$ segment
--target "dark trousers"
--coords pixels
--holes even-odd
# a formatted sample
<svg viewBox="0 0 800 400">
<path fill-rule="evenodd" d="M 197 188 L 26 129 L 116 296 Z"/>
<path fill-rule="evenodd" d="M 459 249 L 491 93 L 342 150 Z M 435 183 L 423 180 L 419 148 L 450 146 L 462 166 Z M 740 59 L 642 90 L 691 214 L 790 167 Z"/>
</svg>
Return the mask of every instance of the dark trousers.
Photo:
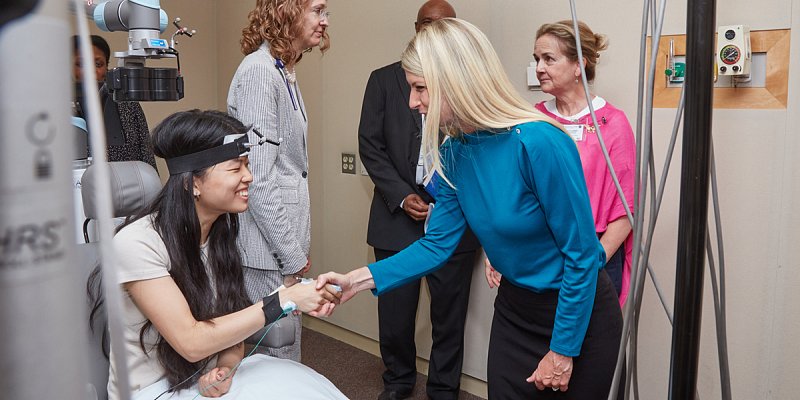
<svg viewBox="0 0 800 400">
<path fill-rule="evenodd" d="M 622 287 L 623 273 L 626 256 L 625 242 L 623 242 L 618 249 L 607 262 L 604 269 L 605 269 L 611 280 L 618 296 L 621 294 Z"/>
<path fill-rule="evenodd" d="M 426 277 L 430 292 L 431 301 L 432 347 L 430 358 L 427 386 L 427 394 L 432 399 L 457 399 L 460 386 L 464 341 L 464 329 L 469 297 L 470 286 L 476 251 L 455 253 L 446 265 Z M 383 375 L 385 389 L 411 392 L 416 381 L 416 360 L 415 325 L 420 289 L 420 279 L 379 296 L 378 301 L 380 350 L 386 370 Z M 398 252 L 375 249 L 376 260 L 383 260 Z"/>
<path fill-rule="evenodd" d="M 489 400 L 552 399 L 603 400 L 607 399 L 613 377 L 622 329 L 622 316 L 613 285 L 605 270 L 599 270 L 597 289 L 591 317 L 579 357 L 573 357 L 573 372 L 566 392 L 554 391 L 548 388 L 540 392 L 533 383 L 527 383 L 526 379 L 535 371 L 540 361 L 548 352 L 558 300 L 558 291 L 540 294 L 513 285 L 506 280 L 502 280 L 495 303 L 495 311 L 492 325 L 487 370 Z"/>
</svg>

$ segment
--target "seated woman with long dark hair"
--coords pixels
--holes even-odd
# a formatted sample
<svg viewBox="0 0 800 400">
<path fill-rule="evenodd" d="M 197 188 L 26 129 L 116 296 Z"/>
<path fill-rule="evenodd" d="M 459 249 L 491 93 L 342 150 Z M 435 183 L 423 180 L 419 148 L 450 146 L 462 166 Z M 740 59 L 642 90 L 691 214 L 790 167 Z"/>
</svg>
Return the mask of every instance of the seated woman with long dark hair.
<svg viewBox="0 0 800 400">
<path fill-rule="evenodd" d="M 228 393 L 230 397 L 247 398 L 246 392 L 256 397 L 338 399 L 345 398 L 329 381 L 309 368 L 295 362 L 258 355 L 241 363 L 244 356 L 243 340 L 258 330 L 282 317 L 294 307 L 301 311 L 325 316 L 338 298 L 338 291 L 331 286 L 318 290 L 312 285 L 299 284 L 284 288 L 254 304 L 248 300 L 243 281 L 240 255 L 235 244 L 238 228 L 237 215 L 248 206 L 248 187 L 253 179 L 248 167 L 247 149 L 255 144 L 246 143 L 248 128 L 232 117 L 220 112 L 192 110 L 171 115 L 155 128 L 152 136 L 155 154 L 167 160 L 170 176 L 164 187 L 153 202 L 119 230 L 113 240 L 119 282 L 125 292 L 122 317 L 130 385 L 135 398 L 153 399 L 167 392 L 191 389 L 171 394 L 168 398 L 219 397 Z M 110 399 L 118 399 L 117 374 L 112 362 L 108 386 Z M 291 393 L 286 388 L 286 378 L 301 385 L 291 385 Z"/>
</svg>

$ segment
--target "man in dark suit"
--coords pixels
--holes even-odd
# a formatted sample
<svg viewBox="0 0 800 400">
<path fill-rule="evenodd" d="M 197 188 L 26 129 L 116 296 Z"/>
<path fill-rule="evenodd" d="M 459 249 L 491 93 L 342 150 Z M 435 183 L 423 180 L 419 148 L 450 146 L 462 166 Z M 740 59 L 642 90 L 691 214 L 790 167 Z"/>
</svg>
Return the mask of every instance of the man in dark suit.
<svg viewBox="0 0 800 400">
<path fill-rule="evenodd" d="M 409 107 L 410 88 L 399 62 L 373 71 L 366 86 L 359 129 L 359 151 L 361 159 L 375 186 L 369 221 L 367 241 L 374 249 L 376 261 L 392 256 L 424 235 L 424 222 L 428 214 L 428 204 L 435 202 L 422 185 L 424 170 L 420 157 L 421 137 L 421 115 Z M 458 249 L 445 266 L 426 277 L 431 297 L 432 346 L 426 394 L 432 399 L 458 399 L 463 356 L 464 330 L 473 265 L 479 244 L 471 231 L 467 230 Z M 378 300 L 380 349 L 386 369 L 383 375 L 385 389 L 378 399 L 402 399 L 410 396 L 416 380 L 415 322 L 420 290 L 420 280 L 380 296 Z M 436 19 L 457 16 L 452 6 L 444 0 L 430 0 L 420 8 L 415 26 L 417 32 Z"/>
</svg>

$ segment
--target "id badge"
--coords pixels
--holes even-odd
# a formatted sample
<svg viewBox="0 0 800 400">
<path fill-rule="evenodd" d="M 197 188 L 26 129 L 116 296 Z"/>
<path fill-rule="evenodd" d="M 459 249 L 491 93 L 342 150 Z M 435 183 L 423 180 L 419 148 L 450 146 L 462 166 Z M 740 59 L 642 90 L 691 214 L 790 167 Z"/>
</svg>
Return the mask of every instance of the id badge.
<svg viewBox="0 0 800 400">
<path fill-rule="evenodd" d="M 584 124 L 569 124 L 564 126 L 567 132 L 572 138 L 575 142 L 584 141 Z"/>
</svg>

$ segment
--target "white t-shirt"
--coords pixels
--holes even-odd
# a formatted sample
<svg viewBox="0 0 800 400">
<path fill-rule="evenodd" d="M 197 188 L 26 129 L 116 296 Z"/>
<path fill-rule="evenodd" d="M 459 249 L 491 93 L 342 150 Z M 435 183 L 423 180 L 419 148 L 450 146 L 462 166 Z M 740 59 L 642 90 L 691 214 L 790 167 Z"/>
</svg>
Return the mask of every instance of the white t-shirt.
<svg viewBox="0 0 800 400">
<path fill-rule="evenodd" d="M 330 381 L 310 368 L 294 361 L 277 359 L 262 355 L 255 355 L 244 360 L 235 375 L 230 391 L 223 398 L 236 399 L 309 400 L 344 400 L 348 399 Z M 151 217 L 145 217 L 127 226 L 114 237 L 113 244 L 115 252 L 119 284 L 168 276 L 170 263 L 166 246 L 152 225 Z M 126 293 L 123 299 L 123 316 L 125 347 L 130 377 L 129 381 L 134 399 L 151 400 L 169 388 L 154 350 L 150 350 L 156 344 L 157 336 L 154 330 L 149 330 L 144 339 L 145 346 L 150 351 L 146 354 L 142 352 L 139 341 L 139 333 L 146 319 Z M 109 400 L 120 399 L 116 388 L 116 372 L 112 361 L 110 368 L 108 389 Z M 166 396 L 172 399 L 196 399 L 199 390 L 196 382 L 191 388 Z M 201 247 L 204 263 L 207 259 L 207 245 Z M 206 369 L 211 369 L 217 364 L 213 358 Z M 214 281 L 210 272 L 212 286 Z"/>
<path fill-rule="evenodd" d="M 150 216 L 135 221 L 116 234 L 112 242 L 115 253 L 115 260 L 118 284 L 169 276 L 170 261 L 166 246 L 157 231 L 153 228 Z M 155 346 L 158 336 L 154 329 L 149 329 L 143 338 L 147 354 L 142 351 L 139 340 L 141 328 L 147 320 L 125 291 L 123 297 L 123 313 L 122 317 L 125 342 L 124 346 L 129 370 L 129 383 L 132 392 L 136 392 L 158 381 L 163 377 L 164 371 L 157 358 Z M 108 386 L 109 400 L 115 400 L 119 397 L 116 386 L 116 374 L 113 351 L 111 355 L 112 361 L 109 368 L 109 381 Z M 204 262 L 206 260 L 207 246 L 201 248 Z"/>
</svg>

